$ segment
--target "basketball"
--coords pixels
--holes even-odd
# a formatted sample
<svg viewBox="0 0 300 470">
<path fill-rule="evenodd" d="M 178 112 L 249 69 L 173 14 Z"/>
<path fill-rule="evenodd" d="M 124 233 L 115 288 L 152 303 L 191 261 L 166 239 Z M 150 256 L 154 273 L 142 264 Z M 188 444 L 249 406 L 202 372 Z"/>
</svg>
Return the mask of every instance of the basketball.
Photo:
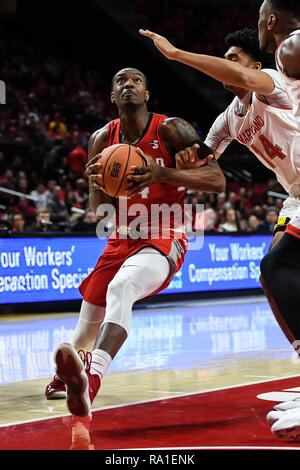
<svg viewBox="0 0 300 470">
<path fill-rule="evenodd" d="M 103 165 L 102 178 L 103 176 L 102 184 L 104 188 L 104 192 L 113 197 L 117 197 L 124 196 L 126 191 L 131 183 L 130 181 L 127 181 L 127 176 L 131 171 L 131 166 L 147 166 L 147 160 L 139 154 L 134 146 L 127 144 L 116 144 L 105 148 L 101 153 L 102 156 L 97 161 Z"/>
</svg>

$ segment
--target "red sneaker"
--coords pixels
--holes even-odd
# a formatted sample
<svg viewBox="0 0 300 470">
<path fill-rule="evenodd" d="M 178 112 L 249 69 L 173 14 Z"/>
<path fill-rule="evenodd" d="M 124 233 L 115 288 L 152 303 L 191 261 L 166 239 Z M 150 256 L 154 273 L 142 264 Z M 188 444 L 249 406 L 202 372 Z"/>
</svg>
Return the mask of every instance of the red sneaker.
<svg viewBox="0 0 300 470">
<path fill-rule="evenodd" d="M 65 384 L 55 375 L 53 379 L 47 386 L 45 390 L 45 395 L 48 400 L 51 399 L 59 399 L 66 398 L 67 395 L 66 390 Z"/>
<path fill-rule="evenodd" d="M 67 391 L 67 405 L 69 410 L 73 415 L 81 417 L 87 416 L 90 411 L 92 403 L 100 387 L 101 383 L 100 377 L 96 374 L 91 374 L 90 372 L 91 354 L 83 351 L 77 352 L 71 344 L 64 343 L 59 346 L 55 352 L 54 359 L 57 366 L 56 369 L 57 376 L 65 383 Z"/>
</svg>

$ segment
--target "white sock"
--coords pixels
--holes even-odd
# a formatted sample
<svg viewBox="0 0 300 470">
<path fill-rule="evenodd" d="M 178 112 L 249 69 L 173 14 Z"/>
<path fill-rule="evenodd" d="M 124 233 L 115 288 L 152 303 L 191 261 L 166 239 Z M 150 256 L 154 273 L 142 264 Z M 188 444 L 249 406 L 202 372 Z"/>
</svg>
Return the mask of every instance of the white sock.
<svg viewBox="0 0 300 470">
<path fill-rule="evenodd" d="M 105 351 L 100 349 L 96 349 L 92 352 L 92 356 L 90 372 L 93 374 L 96 374 L 100 376 L 100 379 L 102 379 L 104 374 L 108 368 L 112 360 L 111 356 Z"/>
</svg>

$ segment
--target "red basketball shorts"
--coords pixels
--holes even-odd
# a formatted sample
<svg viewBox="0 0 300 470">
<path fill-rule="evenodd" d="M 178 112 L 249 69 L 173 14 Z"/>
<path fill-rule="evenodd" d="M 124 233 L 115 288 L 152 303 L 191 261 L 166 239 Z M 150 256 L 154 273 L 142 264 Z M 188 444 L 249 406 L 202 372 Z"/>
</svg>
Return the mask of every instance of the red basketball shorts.
<svg viewBox="0 0 300 470">
<path fill-rule="evenodd" d="M 84 300 L 92 304 L 104 307 L 106 306 L 106 295 L 108 286 L 126 259 L 143 249 L 149 246 L 156 249 L 167 257 L 170 264 L 170 276 L 161 287 L 151 294 L 152 295 L 165 289 L 170 283 L 176 273 L 182 266 L 188 245 L 187 237 L 183 234 L 180 234 L 180 238 L 171 238 L 165 239 L 161 238 L 155 239 L 142 239 L 134 240 L 130 238 L 120 239 L 109 238 L 107 245 L 99 259 L 94 269 L 82 282 L 78 288 Z"/>
</svg>

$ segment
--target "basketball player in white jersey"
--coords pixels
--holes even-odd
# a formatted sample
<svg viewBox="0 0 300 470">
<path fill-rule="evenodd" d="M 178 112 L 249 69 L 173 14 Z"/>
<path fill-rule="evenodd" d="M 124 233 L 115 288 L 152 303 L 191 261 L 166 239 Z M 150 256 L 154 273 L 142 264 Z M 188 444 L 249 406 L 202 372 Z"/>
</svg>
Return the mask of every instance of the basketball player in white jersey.
<svg viewBox="0 0 300 470">
<path fill-rule="evenodd" d="M 300 319 L 299 312 L 300 290 L 300 208 L 298 208 L 281 239 L 274 249 L 262 260 L 261 269 L 264 288 L 275 316 L 282 322 L 283 328 L 288 328 L 287 334 L 299 356 L 300 334 Z M 275 52 L 276 65 L 293 106 L 293 114 L 295 125 L 297 129 L 297 137 L 294 144 L 299 146 L 300 124 L 300 3 L 296 0 L 265 0 L 261 5 L 258 24 L 260 48 L 264 51 Z M 300 399 L 275 405 L 274 410 L 267 415 L 272 432 L 280 438 L 287 440 L 300 441 Z"/>
<path fill-rule="evenodd" d="M 176 49 L 167 39 L 152 32 L 140 30 L 141 34 L 150 38 L 161 52 L 170 59 L 176 60 L 191 66 L 203 72 L 224 83 L 226 88 L 234 93 L 236 97 L 231 104 L 214 122 L 204 143 L 212 149 L 215 157 L 219 158 L 231 142 L 235 140 L 248 147 L 266 167 L 274 171 L 278 180 L 289 195 L 285 201 L 274 229 L 274 236 L 271 247 L 278 242 L 289 222 L 300 205 L 300 151 L 296 149 L 296 142 L 297 130 L 292 112 L 292 104 L 289 99 L 279 72 L 269 68 L 262 68 L 262 63 L 264 56 L 260 53 L 256 30 L 245 29 L 228 35 L 225 41 L 228 48 L 224 59 L 210 56 L 196 54 Z M 186 149 L 189 153 L 191 159 L 196 158 L 196 149 Z M 187 158 L 187 155 L 181 152 L 182 159 Z"/>
<path fill-rule="evenodd" d="M 269 139 L 259 127 L 261 123 L 259 118 L 246 128 L 240 127 L 245 132 L 232 135 L 240 141 L 245 137 L 250 139 L 250 145 L 254 145 L 251 150 L 263 160 L 266 155 L 273 164 L 280 159 L 284 166 L 280 166 L 282 171 L 276 171 L 277 177 L 287 190 L 284 179 L 289 185 L 288 191 L 292 197 L 290 201 L 293 207 L 289 217 L 293 216 L 282 236 L 261 263 L 261 282 L 274 314 L 282 330 L 295 349 L 299 349 L 300 339 L 300 315 L 294 309 L 300 305 L 300 237 L 299 179 L 300 161 L 300 4 L 290 0 L 265 0 L 260 10 L 259 29 L 259 37 L 261 49 L 270 52 L 277 47 L 276 57 L 278 72 L 278 82 L 287 93 L 291 103 L 292 110 L 287 110 L 283 119 L 283 110 L 278 109 L 267 127 L 275 140 Z M 149 31 L 140 30 L 141 34 L 152 39 L 155 45 L 167 58 L 187 64 L 226 84 L 255 92 L 255 101 L 261 95 L 268 97 L 276 88 L 274 77 L 265 70 L 260 70 L 215 57 L 190 53 L 176 48 L 165 38 Z M 300 404 L 295 402 L 275 406 L 276 411 L 269 413 L 268 418 L 273 433 L 284 439 L 300 439 L 300 408 L 295 407 Z M 261 154 L 262 148 L 257 146 L 253 134 L 258 138 L 265 152 Z M 286 153 L 280 143 L 290 141 Z M 234 118 L 227 122 L 229 129 L 233 127 Z M 290 166 L 288 172 L 284 165 L 289 162 Z M 293 172 L 296 177 L 292 182 L 290 178 Z M 288 408 L 287 414 L 280 416 Z M 282 128 L 280 122 L 284 124 Z"/>
<path fill-rule="evenodd" d="M 298 168 L 300 160 L 293 148 L 294 142 L 293 138 L 296 131 L 291 113 L 292 106 L 284 89 L 279 74 L 276 70 L 268 68 L 262 68 L 265 57 L 260 53 L 257 35 L 257 30 L 244 29 L 230 34 L 224 39 L 228 50 L 224 55 L 225 59 L 233 61 L 252 69 L 261 70 L 274 80 L 274 90 L 267 94 L 255 93 L 249 90 L 224 84 L 225 88 L 237 96 L 224 112 L 219 115 L 211 127 L 205 141 L 206 145 L 213 150 L 214 156 L 218 159 L 234 139 L 243 145 L 247 146 L 266 167 L 275 172 L 277 179 L 290 196 L 285 200 L 274 229 L 272 247 L 280 239 L 287 224 L 300 204 L 300 172 Z"/>
</svg>

